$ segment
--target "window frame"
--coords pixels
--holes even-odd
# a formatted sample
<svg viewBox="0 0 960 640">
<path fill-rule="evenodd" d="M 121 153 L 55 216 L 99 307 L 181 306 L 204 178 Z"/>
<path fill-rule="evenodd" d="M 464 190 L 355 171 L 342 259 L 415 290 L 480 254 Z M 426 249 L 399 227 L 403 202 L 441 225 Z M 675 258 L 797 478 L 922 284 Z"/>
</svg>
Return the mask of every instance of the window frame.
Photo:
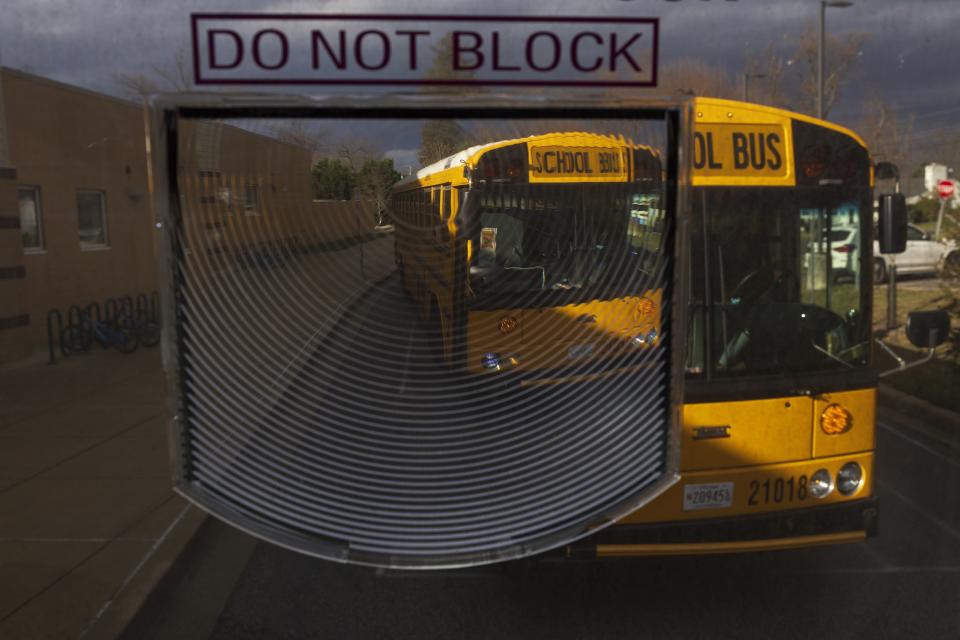
<svg viewBox="0 0 960 640">
<path fill-rule="evenodd" d="M 107 219 L 107 199 L 105 190 L 99 189 L 80 188 L 76 190 L 76 196 L 78 231 L 78 237 L 80 234 L 80 203 L 79 199 L 82 194 L 97 194 L 100 198 L 100 218 L 103 231 L 103 243 L 87 243 L 80 236 L 79 243 L 81 251 L 93 251 L 110 249 L 110 238 L 109 227 Z"/>
<path fill-rule="evenodd" d="M 243 187 L 243 211 L 245 216 L 257 216 L 261 215 L 261 194 L 260 185 L 255 183 L 245 183 Z M 250 197 L 251 192 L 256 195 L 252 203 Z"/>
<path fill-rule="evenodd" d="M 21 243 L 24 254 L 39 254 L 44 253 L 46 249 L 44 228 L 42 210 L 41 187 L 37 185 L 17 185 L 18 205 L 18 212 L 20 220 L 21 238 Z M 23 213 L 19 210 L 20 200 L 20 195 L 22 191 L 32 191 L 34 195 L 35 216 L 37 231 L 37 245 L 28 247 L 23 244 Z"/>
</svg>

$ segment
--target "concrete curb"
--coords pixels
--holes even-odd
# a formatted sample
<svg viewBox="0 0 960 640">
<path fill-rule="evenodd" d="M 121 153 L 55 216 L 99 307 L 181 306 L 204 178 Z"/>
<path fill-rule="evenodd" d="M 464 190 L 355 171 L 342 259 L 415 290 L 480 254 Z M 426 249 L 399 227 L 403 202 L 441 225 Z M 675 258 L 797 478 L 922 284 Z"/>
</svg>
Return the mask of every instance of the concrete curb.
<svg viewBox="0 0 960 640">
<path fill-rule="evenodd" d="M 189 501 L 182 516 L 174 520 L 169 529 L 141 565 L 134 569 L 127 581 L 121 586 L 110 601 L 106 603 L 96 619 L 81 636 L 84 640 L 113 640 L 120 638 L 133 621 L 154 590 L 158 588 L 190 546 L 205 523 L 211 516 Z M 365 280 L 363 284 L 346 297 L 336 308 L 323 327 L 323 335 L 317 335 L 311 341 L 315 346 L 320 344 L 349 310 L 374 288 L 395 273 L 395 268 L 384 274 Z"/>
<path fill-rule="evenodd" d="M 203 524 L 209 516 L 191 504 L 187 503 L 180 515 L 173 522 L 141 564 L 134 568 L 127 580 L 117 590 L 111 600 L 106 603 L 92 623 L 80 636 L 83 640 L 113 640 L 119 637 L 137 614 L 155 588 L 159 585 L 197 534 Z"/>
<path fill-rule="evenodd" d="M 921 399 L 898 390 L 888 385 L 881 383 L 878 387 L 878 404 L 884 404 L 902 413 L 919 417 L 930 425 L 949 432 L 960 430 L 960 414 L 933 405 Z"/>
</svg>

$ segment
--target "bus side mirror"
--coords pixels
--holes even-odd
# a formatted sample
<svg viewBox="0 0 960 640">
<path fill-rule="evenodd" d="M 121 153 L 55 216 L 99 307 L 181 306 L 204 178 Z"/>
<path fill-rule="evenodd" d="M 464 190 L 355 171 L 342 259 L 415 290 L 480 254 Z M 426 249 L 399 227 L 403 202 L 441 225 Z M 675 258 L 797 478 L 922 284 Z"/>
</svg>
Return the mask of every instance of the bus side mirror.
<svg viewBox="0 0 960 640">
<path fill-rule="evenodd" d="M 950 331 L 950 320 L 947 311 L 943 310 L 933 311 L 915 311 L 909 313 L 906 326 L 906 333 L 909 340 L 915 347 L 930 349 L 934 349 L 946 340 Z"/>
<path fill-rule="evenodd" d="M 876 180 L 899 180 L 899 171 L 896 165 L 890 162 L 878 162 L 874 168 Z"/>
<path fill-rule="evenodd" d="M 892 254 L 903 253 L 906 248 L 907 214 L 905 196 L 901 193 L 880 195 L 878 228 L 879 234 L 879 251 L 883 254 Z"/>
<path fill-rule="evenodd" d="M 909 340 L 914 346 L 928 350 L 926 356 L 918 360 L 909 363 L 878 338 L 876 343 L 890 356 L 897 362 L 897 366 L 892 369 L 877 374 L 882 378 L 927 363 L 934 357 L 936 348 L 946 340 L 950 331 L 950 321 L 947 311 L 942 310 L 934 311 L 915 311 L 908 314 L 906 333 Z"/>
</svg>

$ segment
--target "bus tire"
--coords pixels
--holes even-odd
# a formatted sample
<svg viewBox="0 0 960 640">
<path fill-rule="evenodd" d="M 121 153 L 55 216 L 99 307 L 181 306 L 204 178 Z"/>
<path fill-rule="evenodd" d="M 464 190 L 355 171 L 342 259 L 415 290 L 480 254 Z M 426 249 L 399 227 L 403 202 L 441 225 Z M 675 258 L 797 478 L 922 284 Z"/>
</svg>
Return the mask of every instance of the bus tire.
<svg viewBox="0 0 960 640">
<path fill-rule="evenodd" d="M 881 284 L 885 282 L 887 277 L 886 270 L 886 265 L 884 260 L 880 258 L 875 258 L 873 262 L 873 284 Z"/>
</svg>

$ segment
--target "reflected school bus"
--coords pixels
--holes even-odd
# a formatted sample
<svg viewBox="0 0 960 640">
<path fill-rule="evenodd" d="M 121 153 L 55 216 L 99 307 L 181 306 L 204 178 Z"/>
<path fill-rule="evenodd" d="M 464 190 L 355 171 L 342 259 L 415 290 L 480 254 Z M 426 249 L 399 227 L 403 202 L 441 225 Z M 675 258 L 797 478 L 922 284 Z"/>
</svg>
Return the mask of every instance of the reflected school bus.
<svg viewBox="0 0 960 640">
<path fill-rule="evenodd" d="M 571 363 L 584 368 L 626 357 L 637 349 L 656 344 L 660 331 L 660 290 L 650 275 L 662 258 L 663 220 L 654 214 L 638 222 L 632 212 L 639 207 L 655 212 L 661 189 L 661 162 L 656 150 L 611 136 L 567 131 L 475 146 L 427 167 L 393 188 L 391 211 L 397 222 L 397 260 L 406 290 L 426 317 L 434 321 L 446 363 L 481 374 L 569 370 Z"/>
<path fill-rule="evenodd" d="M 748 551 L 859 541 L 876 532 L 877 505 L 873 490 L 876 378 L 870 347 L 873 169 L 864 142 L 850 130 L 794 113 L 747 103 L 696 98 L 689 203 L 689 241 L 678 252 L 690 280 L 671 304 L 687 314 L 686 367 L 679 446 L 680 480 L 658 497 L 606 529 L 565 549 L 569 555 L 607 556 Z M 426 318 L 435 313 L 446 363 L 489 375 L 511 368 L 554 371 L 582 358 L 614 371 L 628 349 L 652 349 L 661 335 L 660 282 L 651 276 L 661 264 L 664 221 L 660 213 L 662 177 L 658 153 L 634 142 L 582 133 L 559 133 L 474 147 L 425 169 L 396 187 L 392 205 L 398 218 L 397 255 L 405 287 Z M 852 278 L 831 278 L 833 251 L 820 245 L 840 223 L 857 229 L 856 266 L 845 265 Z M 468 208 L 467 225 L 456 226 L 458 207 Z M 619 162 L 601 159 L 601 150 L 619 153 Z"/>
</svg>

